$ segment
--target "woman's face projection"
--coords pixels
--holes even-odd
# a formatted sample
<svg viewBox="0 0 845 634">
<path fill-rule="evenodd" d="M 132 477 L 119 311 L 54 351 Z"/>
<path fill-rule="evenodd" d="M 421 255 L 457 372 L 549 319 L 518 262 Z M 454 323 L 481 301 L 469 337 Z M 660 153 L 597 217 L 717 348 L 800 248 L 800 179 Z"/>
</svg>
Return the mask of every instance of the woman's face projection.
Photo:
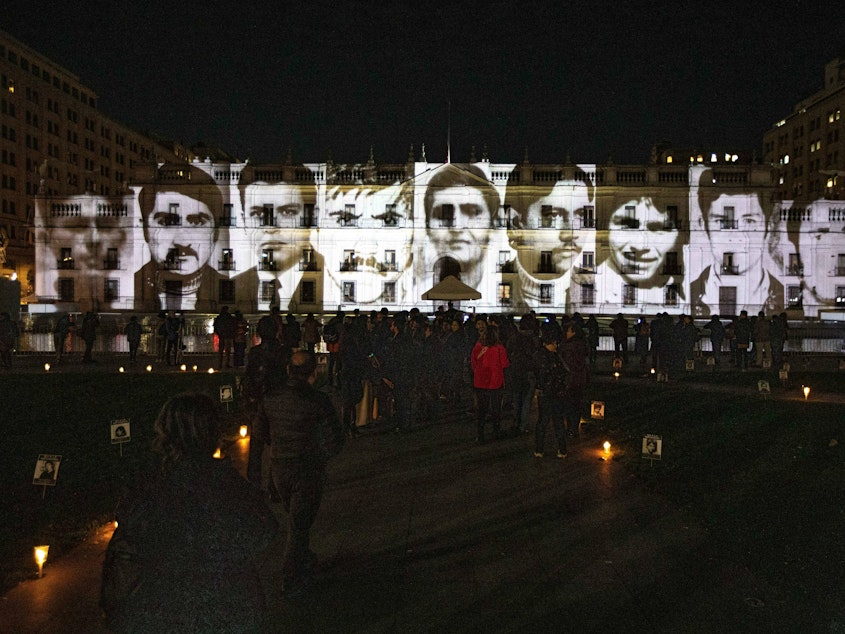
<svg viewBox="0 0 845 634">
<path fill-rule="evenodd" d="M 676 248 L 680 233 L 676 223 L 670 222 L 666 213 L 657 208 L 649 196 L 626 201 L 617 208 L 610 218 L 608 233 L 609 237 L 610 255 L 614 265 L 624 277 L 636 282 L 648 282 L 660 274 L 666 258 L 666 253 Z"/>
</svg>

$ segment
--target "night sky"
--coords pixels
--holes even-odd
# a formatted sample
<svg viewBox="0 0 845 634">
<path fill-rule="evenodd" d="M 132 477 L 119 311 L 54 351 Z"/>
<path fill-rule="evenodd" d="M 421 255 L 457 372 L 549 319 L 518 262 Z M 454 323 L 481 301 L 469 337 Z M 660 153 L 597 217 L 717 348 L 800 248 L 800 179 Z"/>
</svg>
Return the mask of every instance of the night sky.
<svg viewBox="0 0 845 634">
<path fill-rule="evenodd" d="M 412 143 L 417 157 L 424 142 L 428 161 L 445 161 L 450 101 L 452 161 L 468 161 L 473 144 L 479 159 L 486 144 L 491 162 L 521 162 L 526 148 L 532 162 L 587 162 L 646 163 L 653 143 L 666 140 L 677 147 L 761 149 L 763 133 L 803 98 L 823 87 L 823 64 L 845 53 L 842 2 L 797 0 L 667 1 L 547 1 L 517 0 L 482 2 L 319 0 L 281 1 L 69 2 L 6 0 L 0 13 L 0 28 L 70 70 L 99 95 L 101 111 L 127 125 L 190 145 L 198 141 L 223 148 L 241 160 L 280 162 L 291 151 L 295 161 L 320 162 L 331 154 L 337 162 L 364 162 L 372 146 L 376 162 L 404 162 Z"/>
</svg>

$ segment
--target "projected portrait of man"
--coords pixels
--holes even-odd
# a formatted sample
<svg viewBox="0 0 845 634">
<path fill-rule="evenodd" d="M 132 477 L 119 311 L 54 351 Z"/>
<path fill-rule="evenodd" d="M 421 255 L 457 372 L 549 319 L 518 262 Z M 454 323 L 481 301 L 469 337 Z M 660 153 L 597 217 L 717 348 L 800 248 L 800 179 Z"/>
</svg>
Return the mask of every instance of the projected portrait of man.
<svg viewBox="0 0 845 634">
<path fill-rule="evenodd" d="M 538 308 L 551 303 L 568 311 L 572 303 L 580 300 L 579 294 L 572 298 L 573 286 L 591 279 L 590 272 L 595 263 L 588 255 L 587 264 L 582 260 L 584 252 L 595 253 L 594 185 L 591 177 L 578 167 L 573 178 L 558 181 L 533 196 L 511 199 L 510 192 L 506 192 L 506 207 L 511 206 L 516 209 L 515 218 L 508 230 L 509 245 L 516 253 L 517 288 L 513 290 L 514 305 L 518 307 Z M 553 291 L 542 290 L 541 285 L 553 285 Z"/>
<path fill-rule="evenodd" d="M 681 264 L 679 260 L 682 246 L 680 226 L 682 221 L 678 215 L 684 207 L 676 206 L 674 214 L 670 214 L 666 206 L 659 207 L 650 196 L 638 196 L 621 202 L 610 216 L 608 226 L 608 272 L 616 275 L 623 283 L 635 285 L 639 289 L 647 289 L 664 286 L 673 279 L 680 278 Z M 612 292 L 614 283 L 608 282 Z"/>
<path fill-rule="evenodd" d="M 500 199 L 499 194 L 481 170 L 472 165 L 462 167 L 447 165 L 434 175 L 428 183 L 424 201 L 428 247 L 425 259 L 427 270 L 434 271 L 434 281 L 437 282 L 452 274 L 470 287 L 478 287 L 484 274 L 484 261 L 490 236 L 493 214 L 498 212 Z"/>
<path fill-rule="evenodd" d="M 140 271 L 142 294 L 153 293 L 158 296 L 161 308 L 189 310 L 212 306 L 215 300 L 216 283 L 220 277 L 209 263 L 214 252 L 218 236 L 217 221 L 228 198 L 228 192 L 219 187 L 208 174 L 194 166 L 170 166 L 161 169 L 171 176 L 143 188 L 138 197 L 145 238 L 150 252 L 151 262 Z"/>
<path fill-rule="evenodd" d="M 779 218 L 775 217 L 773 205 L 755 188 L 715 182 L 714 171 L 703 170 L 699 180 L 698 199 L 701 214 L 699 235 L 706 241 L 706 245 L 699 245 L 705 256 L 709 249 L 710 262 L 690 284 L 691 311 L 693 316 L 732 315 L 744 310 L 753 315 L 762 310 L 768 314 L 782 311 L 784 304 L 784 285 L 770 272 L 782 266 L 783 260 L 780 244 L 780 232 L 776 230 Z"/>
</svg>

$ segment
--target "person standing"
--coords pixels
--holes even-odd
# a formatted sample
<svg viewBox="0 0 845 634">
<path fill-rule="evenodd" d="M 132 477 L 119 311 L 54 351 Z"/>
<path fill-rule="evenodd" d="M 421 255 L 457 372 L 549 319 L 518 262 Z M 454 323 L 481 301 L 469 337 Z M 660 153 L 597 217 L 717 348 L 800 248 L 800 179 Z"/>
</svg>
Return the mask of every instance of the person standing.
<svg viewBox="0 0 845 634">
<path fill-rule="evenodd" d="M 788 337 L 788 331 L 789 329 L 786 312 L 783 312 L 778 315 L 773 316 L 771 320 L 770 330 L 771 348 L 773 367 L 778 369 L 782 368 L 784 359 L 784 345 Z"/>
<path fill-rule="evenodd" d="M 641 316 L 637 321 L 634 327 L 635 341 L 635 354 L 639 357 L 641 368 L 645 368 L 647 363 L 650 340 L 650 325 L 645 316 Z"/>
<path fill-rule="evenodd" d="M 61 363 L 63 356 L 67 338 L 73 328 L 74 324 L 72 315 L 64 313 L 58 319 L 54 327 L 53 332 L 54 346 L 56 354 L 56 361 Z"/>
<path fill-rule="evenodd" d="M 562 358 L 564 366 L 567 370 L 565 382 L 565 394 L 562 402 L 565 421 L 569 436 L 574 438 L 577 434 L 581 418 L 585 408 L 585 395 L 589 380 L 588 352 L 587 344 L 584 337 L 575 324 L 570 322 L 564 328 L 564 337 L 559 346 L 558 352 Z"/>
<path fill-rule="evenodd" d="M 233 364 L 235 368 L 240 368 L 244 367 L 247 338 L 249 329 L 249 325 L 247 321 L 240 310 L 236 310 L 234 316 L 234 323 L 235 325 L 233 343 L 234 359 Z"/>
<path fill-rule="evenodd" d="M 220 438 L 221 426 L 215 402 L 205 394 L 179 394 L 166 402 L 155 421 L 153 449 L 161 458 L 161 469 L 154 478 L 143 478 L 119 504 L 116 513 L 117 526 L 108 545 L 102 571 L 100 603 L 106 614 L 109 630 L 125 632 L 211 632 L 262 631 L 266 628 L 264 594 L 256 562 L 278 534 L 278 524 L 272 512 L 252 487 L 242 479 L 229 461 L 212 458 Z"/>
<path fill-rule="evenodd" d="M 754 324 L 753 334 L 754 336 L 755 365 L 762 368 L 764 359 L 771 360 L 771 323 L 767 318 L 763 311 L 759 311 L 757 318 Z"/>
<path fill-rule="evenodd" d="M 390 337 L 384 344 L 380 353 L 376 355 L 382 374 L 381 383 L 389 389 L 389 394 L 393 395 L 394 409 L 391 424 L 394 432 L 400 433 L 409 431 L 413 420 L 412 409 L 412 393 L 416 369 L 411 340 L 407 330 L 407 323 L 406 316 L 401 313 L 388 321 L 388 325 Z"/>
<path fill-rule="evenodd" d="M 566 385 L 566 370 L 562 358 L 558 353 L 558 339 L 554 331 L 544 331 L 541 336 L 542 347 L 535 355 L 534 364 L 537 375 L 537 386 L 539 391 L 538 404 L 538 418 L 535 428 L 535 443 L 534 456 L 541 459 L 544 455 L 544 444 L 546 429 L 551 421 L 553 427 L 558 446 L 557 457 L 562 459 L 567 456 L 566 434 L 564 426 L 565 413 L 563 400 L 565 395 Z"/>
<path fill-rule="evenodd" d="M 83 357 L 83 362 L 89 363 L 93 363 L 92 353 L 96 338 L 96 333 L 100 322 L 97 314 L 92 311 L 88 311 L 84 316 L 81 328 L 81 336 L 85 344 L 85 349 Z"/>
<path fill-rule="evenodd" d="M 628 358 L 628 322 L 620 312 L 610 324 L 611 329 L 614 341 L 614 352 L 616 358 L 622 358 L 623 362 L 627 364 Z"/>
<path fill-rule="evenodd" d="M 10 368 L 12 364 L 12 353 L 15 343 L 15 331 L 14 324 L 8 311 L 0 313 L 0 361 L 4 367 Z"/>
<path fill-rule="evenodd" d="M 508 341 L 506 346 L 507 356 L 510 364 L 507 370 L 506 383 L 511 394 L 514 412 L 514 431 L 518 434 L 527 434 L 530 422 L 530 413 L 536 386 L 536 381 L 532 361 L 538 347 L 538 340 L 531 328 L 529 320 L 523 317 L 520 322 L 518 331 Z"/>
<path fill-rule="evenodd" d="M 223 306 L 220 313 L 214 320 L 213 327 L 214 333 L 218 338 L 218 370 L 231 367 L 231 357 L 234 344 L 234 340 L 236 328 L 235 318 L 229 311 L 228 306 Z"/>
<path fill-rule="evenodd" d="M 339 368 L 338 363 L 339 357 L 340 341 L 343 327 L 344 313 L 340 309 L 329 321 L 323 329 L 322 334 L 323 341 L 325 342 L 328 355 L 327 372 L 329 383 L 333 385 L 337 385 Z"/>
<path fill-rule="evenodd" d="M 165 357 L 167 365 L 174 365 L 179 357 L 180 352 L 177 347 L 181 346 L 180 336 L 182 323 L 180 318 L 175 315 L 174 311 L 169 311 L 165 320 L 165 337 L 166 341 L 165 348 Z M 171 364 L 171 352 L 173 361 Z"/>
<path fill-rule="evenodd" d="M 320 339 L 320 324 L 315 317 L 313 313 L 308 313 L 301 326 L 302 341 L 307 352 L 314 355 L 316 346 Z"/>
<path fill-rule="evenodd" d="M 129 359 L 130 363 L 135 363 L 137 360 L 137 352 L 140 344 L 142 329 L 141 325 L 138 321 L 137 316 L 132 315 L 124 330 L 127 340 L 129 349 Z"/>
<path fill-rule="evenodd" d="M 736 347 L 736 361 L 735 365 L 745 371 L 748 365 L 748 353 L 751 337 L 751 324 L 746 310 L 742 310 L 739 316 L 734 323 L 733 334 Z"/>
<path fill-rule="evenodd" d="M 310 548 L 310 531 L 320 506 L 328 461 L 342 449 L 344 437 L 337 414 L 328 396 L 315 389 L 313 385 L 317 375 L 315 359 L 305 351 L 297 350 L 291 355 L 286 383 L 272 388 L 264 397 L 264 409 L 268 419 L 271 438 L 272 477 L 287 513 L 287 536 L 282 567 L 283 589 L 287 595 L 294 595 L 302 591 L 309 581 L 309 567 L 316 557 Z"/>
<path fill-rule="evenodd" d="M 506 349 L 499 341 L 498 326 L 489 326 L 482 331 L 471 353 L 471 366 L 474 377 L 473 381 L 477 404 L 476 412 L 477 422 L 477 441 L 482 444 L 485 442 L 484 430 L 488 413 L 489 412 L 492 424 L 494 437 L 500 436 L 502 390 L 504 386 L 504 370 L 509 367 L 509 361 Z"/>
<path fill-rule="evenodd" d="M 712 315 L 710 321 L 702 328 L 709 330 L 710 332 L 709 336 L 715 365 L 720 366 L 722 344 L 725 336 L 725 329 L 719 318 L 718 314 Z"/>
<path fill-rule="evenodd" d="M 590 314 L 586 322 L 586 333 L 589 352 L 589 362 L 591 365 L 595 364 L 597 357 L 597 352 L 600 340 L 600 331 L 598 322 L 594 314 Z"/>
</svg>

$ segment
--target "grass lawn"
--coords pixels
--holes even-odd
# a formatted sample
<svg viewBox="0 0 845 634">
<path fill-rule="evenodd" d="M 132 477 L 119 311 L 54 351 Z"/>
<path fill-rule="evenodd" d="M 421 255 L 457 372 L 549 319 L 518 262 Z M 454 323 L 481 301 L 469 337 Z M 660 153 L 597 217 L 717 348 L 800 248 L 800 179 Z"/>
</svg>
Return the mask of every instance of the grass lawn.
<svg viewBox="0 0 845 634">
<path fill-rule="evenodd" d="M 780 386 L 775 373 L 721 371 L 682 374 L 666 385 L 642 378 L 595 381 L 590 390 L 606 402 L 607 418 L 600 426 L 613 443 L 617 459 L 647 486 L 702 522 L 728 558 L 766 581 L 784 605 L 796 605 L 812 594 L 815 604 L 839 611 L 843 597 L 840 580 L 845 564 L 845 464 L 843 460 L 845 405 L 821 402 L 825 394 L 843 394 L 845 374 L 794 372 L 788 390 Z M 0 558 L 2 591 L 33 572 L 32 545 L 50 542 L 52 558 L 79 541 L 93 525 L 109 520 L 122 486 L 136 469 L 149 467 L 152 422 L 162 403 L 172 394 L 188 390 L 205 391 L 217 399 L 220 385 L 232 382 L 231 375 L 68 373 L 7 375 L 3 380 L 10 402 L 0 427 L 7 446 L 0 479 L 4 492 L 0 509 Z M 48 488 L 42 500 L 42 487 L 31 485 L 36 460 L 40 452 L 63 455 L 57 486 Z M 646 433 L 663 437 L 663 460 L 652 465 L 640 457 L 641 440 Z M 120 451 L 109 439 L 109 421 L 129 417 L 133 439 Z M 759 378 L 770 380 L 773 397 L 789 392 L 791 400 L 762 397 L 755 388 Z M 808 402 L 799 397 L 802 382 L 814 389 Z M 238 417 L 234 410 L 228 418 L 233 432 Z"/>
</svg>

